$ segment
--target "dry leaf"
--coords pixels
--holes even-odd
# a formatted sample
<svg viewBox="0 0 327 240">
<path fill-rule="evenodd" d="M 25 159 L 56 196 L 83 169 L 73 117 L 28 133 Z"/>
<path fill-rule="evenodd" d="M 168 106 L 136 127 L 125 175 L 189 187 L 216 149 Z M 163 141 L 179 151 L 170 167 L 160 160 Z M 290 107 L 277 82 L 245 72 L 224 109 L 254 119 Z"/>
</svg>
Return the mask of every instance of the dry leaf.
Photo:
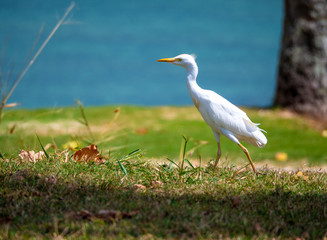
<svg viewBox="0 0 327 240">
<path fill-rule="evenodd" d="M 44 154 L 44 152 L 42 151 L 36 153 L 32 150 L 33 151 L 28 151 L 26 152 L 25 150 L 21 150 L 19 154 L 19 156 L 23 162 L 29 161 L 35 163 L 43 158 Z"/>
<path fill-rule="evenodd" d="M 93 144 L 92 144 L 79 150 L 73 154 L 73 158 L 75 159 L 73 160 L 86 162 L 93 161 L 101 162 L 103 158 L 97 149 L 97 146 Z"/>
<path fill-rule="evenodd" d="M 286 161 L 288 158 L 288 154 L 284 152 L 277 152 L 275 155 L 275 159 L 278 161 Z"/>
</svg>

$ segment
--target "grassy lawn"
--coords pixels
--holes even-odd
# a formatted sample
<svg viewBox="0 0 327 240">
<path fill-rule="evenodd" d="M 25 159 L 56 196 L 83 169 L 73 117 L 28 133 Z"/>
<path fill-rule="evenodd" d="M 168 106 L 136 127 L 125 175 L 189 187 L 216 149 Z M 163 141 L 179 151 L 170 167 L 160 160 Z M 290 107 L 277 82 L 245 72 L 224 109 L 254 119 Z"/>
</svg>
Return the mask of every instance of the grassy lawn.
<svg viewBox="0 0 327 240">
<path fill-rule="evenodd" d="M 327 237 L 327 173 L 323 171 L 303 170 L 302 165 L 303 161 L 312 166 L 325 164 L 327 156 L 327 138 L 323 137 L 320 130 L 304 119 L 276 110 L 264 110 L 246 109 L 253 122 L 261 122 L 261 127 L 267 131 L 268 145 L 263 149 L 247 146 L 255 162 L 274 161 L 276 152 L 288 153 L 287 163 L 299 163 L 299 170 L 289 171 L 274 170 L 264 167 L 260 169 L 263 175 L 254 176 L 250 170 L 239 171 L 247 162 L 241 150 L 230 141 L 222 139 L 223 158 L 219 167 L 214 172 L 209 162 L 216 154 L 216 145 L 211 132 L 193 107 L 157 107 L 151 108 L 123 106 L 117 112 L 116 107 L 93 107 L 84 109 L 85 119 L 78 107 L 58 109 L 7 111 L 0 125 L 0 212 L 0 239 L 48 238 L 63 239 L 95 239 L 99 238 L 122 239 L 215 239 L 223 238 L 260 239 L 280 238 L 285 239 L 303 238 L 320 239 Z M 102 162 L 92 161 L 75 161 L 72 156 L 75 151 L 64 148 L 78 141 L 80 148 L 95 143 L 103 157 Z M 48 155 L 35 162 L 22 160 L 17 156 L 22 149 L 40 151 L 43 145 Z M 188 140 L 185 150 L 183 134 Z M 172 160 L 163 162 L 154 161 L 168 158 Z M 196 165 L 189 161 L 184 159 L 197 161 Z"/>
<path fill-rule="evenodd" d="M 103 154 L 124 155 L 136 149 L 143 149 L 146 158 L 165 159 L 178 157 L 183 134 L 190 139 L 188 146 L 188 159 L 199 159 L 206 160 L 215 159 L 217 148 L 211 129 L 203 121 L 200 115 L 194 107 L 141 107 L 123 106 L 118 108 L 119 112 L 115 111 L 118 107 L 97 107 L 85 108 L 84 112 L 90 128 L 91 134 L 87 127 L 78 121 L 83 121 L 79 107 L 37 110 L 16 110 L 6 112 L 4 119 L 0 126 L 0 152 L 7 156 L 17 156 L 21 149 L 41 150 L 36 135 L 40 137 L 44 145 L 51 144 L 55 145 L 58 150 L 64 150 L 63 145 L 70 141 L 77 140 L 82 148 L 90 143 L 95 143 Z M 265 148 L 261 149 L 245 144 L 255 162 L 266 160 L 274 160 L 277 152 L 287 152 L 289 161 L 304 161 L 311 165 L 325 164 L 327 159 L 327 138 L 322 136 L 321 131 L 311 126 L 305 119 L 287 114 L 283 114 L 280 110 L 263 110 L 245 109 L 249 116 L 254 122 L 261 123 L 261 127 L 267 131 L 268 144 Z M 226 138 L 222 136 L 222 159 L 227 158 L 236 162 L 244 162 L 245 157 L 239 147 Z M 8 133 L 14 127 L 13 134 Z"/>
</svg>

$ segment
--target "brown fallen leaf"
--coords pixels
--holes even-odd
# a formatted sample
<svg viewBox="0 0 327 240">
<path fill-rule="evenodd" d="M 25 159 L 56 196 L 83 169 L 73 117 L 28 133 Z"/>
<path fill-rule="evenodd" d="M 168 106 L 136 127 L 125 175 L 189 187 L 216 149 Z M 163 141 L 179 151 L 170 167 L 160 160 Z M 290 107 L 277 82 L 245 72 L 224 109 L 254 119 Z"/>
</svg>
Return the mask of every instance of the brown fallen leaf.
<svg viewBox="0 0 327 240">
<path fill-rule="evenodd" d="M 96 145 L 92 144 L 88 146 L 81 149 L 77 151 L 73 154 L 73 159 L 77 161 L 84 162 L 94 161 L 98 162 L 102 162 L 103 158 L 99 152 Z"/>
<path fill-rule="evenodd" d="M 29 151 L 21 150 L 19 154 L 20 159 L 24 162 L 29 161 L 35 163 L 40 160 L 42 160 L 44 156 L 44 152 L 42 151 L 36 153 L 32 150 L 33 151 Z"/>
</svg>

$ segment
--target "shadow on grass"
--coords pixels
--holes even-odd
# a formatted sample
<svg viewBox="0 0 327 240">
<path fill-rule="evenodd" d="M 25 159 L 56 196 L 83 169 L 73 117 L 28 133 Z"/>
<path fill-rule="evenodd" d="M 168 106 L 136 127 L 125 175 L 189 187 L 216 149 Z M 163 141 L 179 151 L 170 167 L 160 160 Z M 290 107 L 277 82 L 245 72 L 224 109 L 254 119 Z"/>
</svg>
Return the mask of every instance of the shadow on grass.
<svg viewBox="0 0 327 240">
<path fill-rule="evenodd" d="M 70 237 L 79 237 L 86 234 L 92 237 L 116 236 L 121 237 L 128 236 L 137 237 L 148 234 L 154 238 L 166 237 L 181 238 L 196 238 L 201 237 L 218 238 L 224 236 L 234 237 L 241 236 L 251 238 L 258 236 L 271 237 L 277 236 L 286 238 L 299 237 L 316 239 L 326 237 L 327 229 L 327 194 L 298 194 L 286 191 L 281 187 L 266 191 L 249 192 L 241 195 L 215 193 L 215 188 L 199 191 L 195 188 L 189 189 L 183 187 L 178 189 L 161 187 L 155 188 L 149 188 L 144 191 L 119 186 L 110 181 L 101 182 L 97 184 L 77 181 L 65 181 L 58 179 L 54 176 L 39 176 L 28 170 L 19 170 L 10 174 L 0 174 L 2 184 L 0 203 L 0 219 L 2 226 L 2 235 L 5 231 L 4 225 L 11 235 L 17 234 L 23 236 L 51 236 L 55 233 Z M 136 215 L 129 219 L 117 219 L 113 221 L 89 220 L 75 219 L 73 214 L 85 209 L 91 212 L 97 212 L 104 209 L 109 209 L 127 212 L 137 211 Z"/>
</svg>

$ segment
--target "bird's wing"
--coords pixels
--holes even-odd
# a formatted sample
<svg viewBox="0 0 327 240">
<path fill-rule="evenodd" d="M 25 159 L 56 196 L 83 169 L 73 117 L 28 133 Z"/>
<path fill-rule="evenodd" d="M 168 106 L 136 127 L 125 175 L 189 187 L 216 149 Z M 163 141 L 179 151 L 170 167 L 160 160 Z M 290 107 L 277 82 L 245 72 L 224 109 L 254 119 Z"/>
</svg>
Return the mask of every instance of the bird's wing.
<svg viewBox="0 0 327 240">
<path fill-rule="evenodd" d="M 248 117 L 245 112 L 231 103 L 227 100 L 216 93 L 212 91 L 206 90 L 206 93 L 200 102 L 200 111 L 205 121 L 215 130 L 215 128 L 223 128 L 230 131 L 234 133 L 240 134 L 246 130 L 251 132 L 257 130 L 257 125 L 253 123 Z"/>
<path fill-rule="evenodd" d="M 258 126 L 258 124 L 253 123 L 248 117 L 245 112 L 240 109 L 219 95 L 212 91 L 206 90 L 199 101 L 199 110 L 203 118 L 212 129 L 216 133 L 221 133 L 233 141 L 237 143 L 240 141 L 245 141 L 250 144 L 260 147 L 264 147 L 267 142 L 267 140 L 262 131 Z"/>
</svg>

